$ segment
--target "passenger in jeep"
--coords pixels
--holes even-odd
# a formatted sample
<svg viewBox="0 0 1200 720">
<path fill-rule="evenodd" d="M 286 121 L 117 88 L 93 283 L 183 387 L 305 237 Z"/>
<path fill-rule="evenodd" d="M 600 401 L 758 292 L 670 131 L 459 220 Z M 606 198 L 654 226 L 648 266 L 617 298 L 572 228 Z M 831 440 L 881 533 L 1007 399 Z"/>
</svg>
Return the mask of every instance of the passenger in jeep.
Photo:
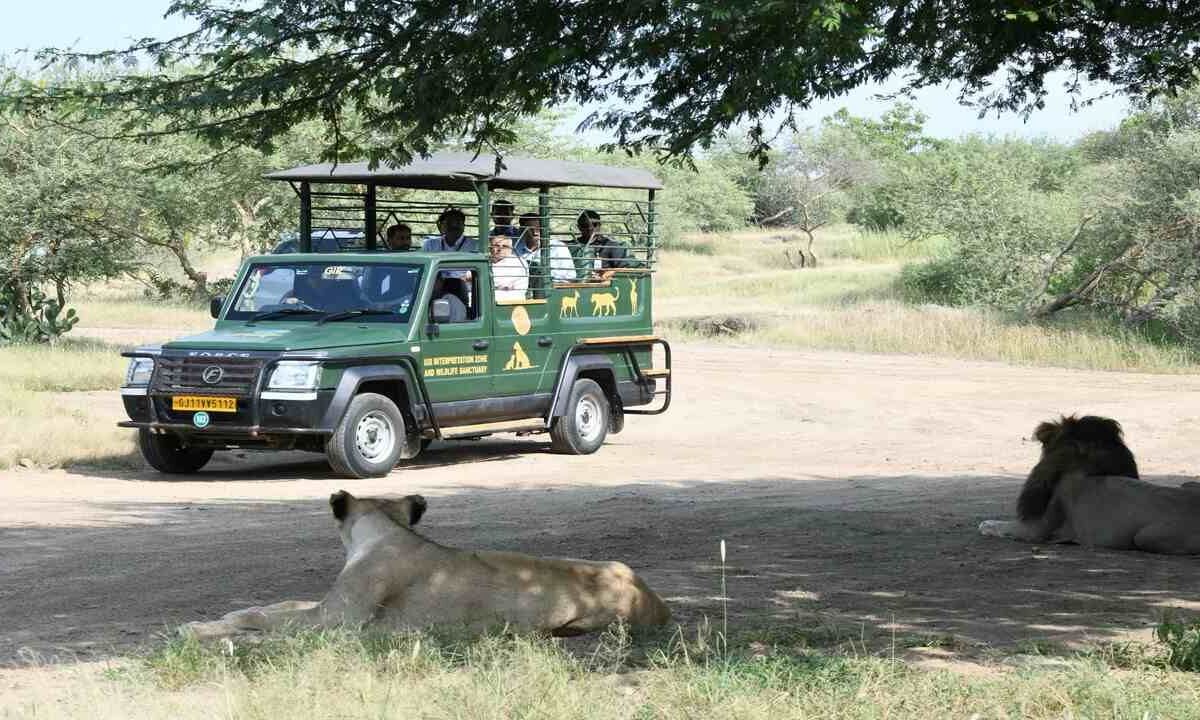
<svg viewBox="0 0 1200 720">
<path fill-rule="evenodd" d="M 386 249 L 390 251 L 407 251 L 412 249 L 412 231 L 410 226 L 404 223 L 399 223 L 391 225 L 387 230 L 385 236 L 385 241 Z"/>
<path fill-rule="evenodd" d="M 604 281 L 609 280 L 615 273 L 615 269 L 633 267 L 637 264 L 630 256 L 627 246 L 600 232 L 602 223 L 598 211 L 589 209 L 581 212 L 577 220 L 579 236 L 568 244 L 580 278 L 590 277 Z"/>
<path fill-rule="evenodd" d="M 437 223 L 440 235 L 426 239 L 423 244 L 423 250 L 427 252 L 476 252 L 478 248 L 475 238 L 464 236 L 466 219 L 463 211 L 456 207 L 449 207 L 438 216 Z"/>
<path fill-rule="evenodd" d="M 436 278 L 432 294 L 434 300 L 446 300 L 450 306 L 450 319 L 446 322 L 453 323 L 468 322 L 469 314 L 466 302 L 466 284 L 461 278 L 442 272 Z"/>
<path fill-rule="evenodd" d="M 513 254 L 511 238 L 505 235 L 492 235 L 489 239 L 489 246 L 496 301 L 526 300 L 529 284 L 529 270 L 525 261 Z"/>
</svg>

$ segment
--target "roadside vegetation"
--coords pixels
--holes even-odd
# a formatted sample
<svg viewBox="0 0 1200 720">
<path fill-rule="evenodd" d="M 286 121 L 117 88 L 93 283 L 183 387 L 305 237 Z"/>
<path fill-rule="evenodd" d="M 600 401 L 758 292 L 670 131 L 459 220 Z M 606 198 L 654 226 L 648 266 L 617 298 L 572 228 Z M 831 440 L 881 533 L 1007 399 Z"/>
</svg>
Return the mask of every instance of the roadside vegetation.
<svg viewBox="0 0 1200 720">
<path fill-rule="evenodd" d="M 1200 675 L 1169 669 L 1158 650 L 1127 650 L 1066 657 L 1020 656 L 1006 661 L 925 669 L 897 660 L 904 646 L 877 653 L 814 648 L 802 633 L 740 638 L 730 650 L 711 634 L 632 640 L 617 628 L 582 649 L 570 649 L 561 642 L 498 634 L 468 640 L 444 634 L 302 633 L 205 646 L 192 641 L 172 639 L 143 659 L 58 670 L 25 683 L 9 700 L 6 717 L 185 718 L 331 717 L 628 719 L 637 718 L 1015 718 L 1192 718 L 1200 695 Z"/>
<path fill-rule="evenodd" d="M 1154 372 L 1196 372 L 1200 358 L 1190 344 L 1154 337 L 1094 312 L 1078 311 L 1035 322 L 1010 311 L 978 305 L 949 305 L 932 302 L 908 282 L 905 269 L 926 262 L 946 241 L 924 244 L 909 242 L 897 231 L 874 231 L 843 223 L 816 232 L 826 259 L 816 269 L 797 271 L 786 264 L 786 231 L 762 231 L 689 235 L 673 249 L 664 251 L 655 287 L 656 321 L 675 340 L 700 340 L 790 348 L 929 355 L 1068 368 Z"/>
</svg>

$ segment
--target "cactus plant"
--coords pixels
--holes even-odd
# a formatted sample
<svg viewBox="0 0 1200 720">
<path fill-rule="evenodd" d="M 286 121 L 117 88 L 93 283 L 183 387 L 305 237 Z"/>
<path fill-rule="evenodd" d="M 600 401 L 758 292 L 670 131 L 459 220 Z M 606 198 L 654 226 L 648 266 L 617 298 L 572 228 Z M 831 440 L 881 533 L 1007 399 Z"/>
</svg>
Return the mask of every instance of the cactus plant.
<svg viewBox="0 0 1200 720">
<path fill-rule="evenodd" d="M 47 297 L 40 288 L 11 280 L 0 283 L 0 345 L 19 343 L 45 343 L 53 341 L 72 329 L 79 319 L 74 310 L 65 308 L 55 299 Z"/>
</svg>

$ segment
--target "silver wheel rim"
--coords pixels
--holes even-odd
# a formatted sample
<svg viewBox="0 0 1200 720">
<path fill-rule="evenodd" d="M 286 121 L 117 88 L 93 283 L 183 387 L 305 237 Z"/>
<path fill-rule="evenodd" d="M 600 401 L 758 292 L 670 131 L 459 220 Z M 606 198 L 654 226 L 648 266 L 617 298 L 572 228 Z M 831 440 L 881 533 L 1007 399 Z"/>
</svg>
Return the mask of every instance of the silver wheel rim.
<svg viewBox="0 0 1200 720">
<path fill-rule="evenodd" d="M 599 403 L 592 396 L 586 395 L 579 400 L 575 410 L 575 424 L 580 439 L 587 443 L 595 442 L 600 436 L 603 430 L 602 413 Z"/>
<path fill-rule="evenodd" d="M 383 413 L 379 411 L 370 411 L 363 416 L 358 423 L 355 432 L 355 446 L 360 456 L 369 462 L 376 463 L 388 457 L 394 449 L 396 434 L 391 420 Z"/>
</svg>

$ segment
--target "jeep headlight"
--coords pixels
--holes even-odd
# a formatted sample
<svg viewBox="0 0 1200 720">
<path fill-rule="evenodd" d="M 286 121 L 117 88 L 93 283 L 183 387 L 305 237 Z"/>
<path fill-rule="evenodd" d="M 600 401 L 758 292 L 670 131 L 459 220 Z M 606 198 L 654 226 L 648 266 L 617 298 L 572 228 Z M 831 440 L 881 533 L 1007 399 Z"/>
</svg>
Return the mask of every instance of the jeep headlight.
<svg viewBox="0 0 1200 720">
<path fill-rule="evenodd" d="M 138 386 L 148 386 L 154 369 L 154 362 L 153 358 L 145 357 L 135 357 L 130 360 L 125 377 L 125 386 L 137 387 Z"/>
<path fill-rule="evenodd" d="M 279 361 L 272 373 L 268 385 L 269 389 L 284 390 L 312 390 L 317 388 L 320 366 L 319 362 L 299 361 Z"/>
</svg>

